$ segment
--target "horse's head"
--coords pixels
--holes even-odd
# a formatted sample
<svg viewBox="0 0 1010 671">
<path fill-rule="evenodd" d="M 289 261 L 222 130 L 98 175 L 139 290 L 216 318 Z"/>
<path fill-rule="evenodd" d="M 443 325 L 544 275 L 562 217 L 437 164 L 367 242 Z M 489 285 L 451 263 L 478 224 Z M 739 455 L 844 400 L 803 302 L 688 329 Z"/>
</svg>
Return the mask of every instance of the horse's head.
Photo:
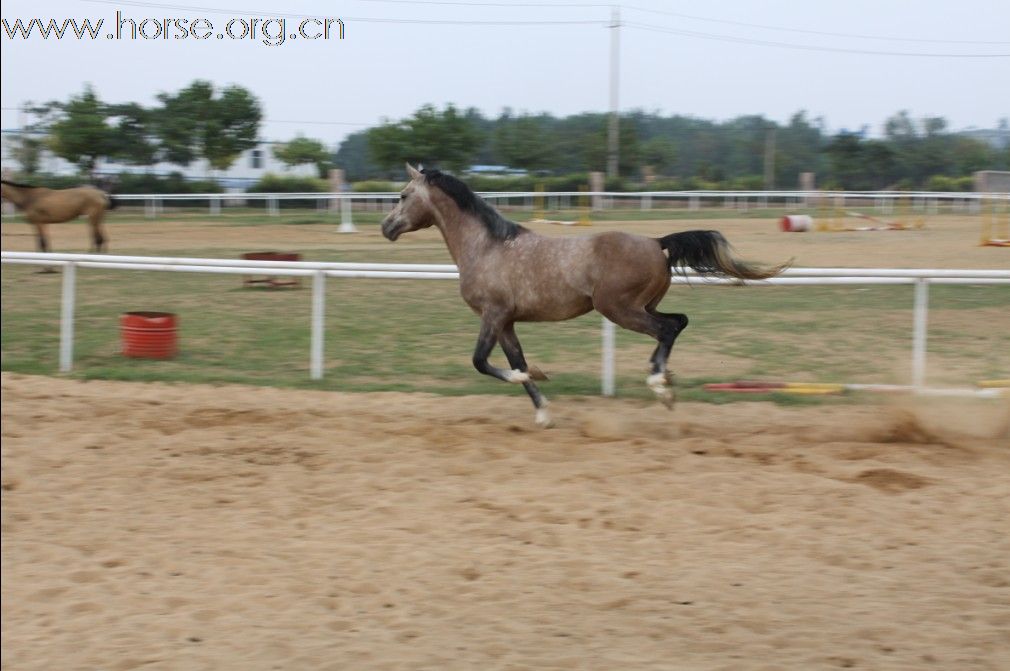
<svg viewBox="0 0 1010 671">
<path fill-rule="evenodd" d="M 428 227 L 434 224 L 436 220 L 435 210 L 431 201 L 430 188 L 421 172 L 407 164 L 406 168 L 410 180 L 401 192 L 399 202 L 382 223 L 381 228 L 383 234 L 389 241 L 394 241 L 404 233 Z"/>
</svg>

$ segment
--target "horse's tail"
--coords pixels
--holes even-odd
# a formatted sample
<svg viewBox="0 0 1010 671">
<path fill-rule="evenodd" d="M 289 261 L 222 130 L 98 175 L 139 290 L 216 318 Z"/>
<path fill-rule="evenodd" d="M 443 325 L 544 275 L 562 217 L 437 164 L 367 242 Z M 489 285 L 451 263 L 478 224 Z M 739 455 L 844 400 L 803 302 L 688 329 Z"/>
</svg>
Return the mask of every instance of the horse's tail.
<svg viewBox="0 0 1010 671">
<path fill-rule="evenodd" d="M 118 206 L 118 202 L 111 194 L 105 193 L 105 196 L 107 200 L 107 205 L 106 210 L 113 210 Z"/>
<path fill-rule="evenodd" d="M 736 278 L 743 280 L 754 280 L 765 279 L 778 275 L 791 264 L 789 262 L 771 267 L 765 267 L 745 262 L 733 257 L 730 244 L 719 231 L 694 230 L 672 234 L 658 239 L 661 248 L 668 251 L 670 269 L 683 273 L 685 268 L 689 267 L 701 274 Z"/>
</svg>

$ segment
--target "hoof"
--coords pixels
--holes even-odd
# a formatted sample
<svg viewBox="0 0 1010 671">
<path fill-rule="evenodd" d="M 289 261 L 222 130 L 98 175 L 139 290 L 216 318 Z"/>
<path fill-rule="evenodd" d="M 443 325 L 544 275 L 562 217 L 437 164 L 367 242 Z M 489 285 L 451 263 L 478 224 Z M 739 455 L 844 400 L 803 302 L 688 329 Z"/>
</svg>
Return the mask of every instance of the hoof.
<svg viewBox="0 0 1010 671">
<path fill-rule="evenodd" d="M 512 383 L 520 384 L 530 381 L 530 376 L 528 373 L 517 370 L 510 370 L 505 373 L 505 381 Z"/>
<path fill-rule="evenodd" d="M 668 409 L 672 409 L 675 402 L 675 393 L 667 384 L 671 375 L 667 372 L 651 374 L 646 380 L 647 385 L 654 393 L 659 401 L 663 403 Z"/>
<path fill-rule="evenodd" d="M 546 381 L 550 379 L 545 373 L 535 366 L 528 366 L 528 372 L 530 379 L 538 381 Z"/>
<path fill-rule="evenodd" d="M 538 427 L 545 429 L 553 427 L 554 423 L 548 411 L 544 408 L 541 408 L 536 411 L 535 422 Z"/>
</svg>

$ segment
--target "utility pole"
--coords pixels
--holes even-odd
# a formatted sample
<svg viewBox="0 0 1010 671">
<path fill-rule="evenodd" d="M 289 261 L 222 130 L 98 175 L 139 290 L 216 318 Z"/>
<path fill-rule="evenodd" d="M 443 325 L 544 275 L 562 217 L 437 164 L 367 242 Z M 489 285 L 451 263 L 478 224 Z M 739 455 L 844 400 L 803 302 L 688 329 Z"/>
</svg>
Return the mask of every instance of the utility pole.
<svg viewBox="0 0 1010 671">
<path fill-rule="evenodd" d="M 764 159 L 764 188 L 769 191 L 774 189 L 774 170 L 776 131 L 774 126 L 770 126 L 766 131 Z"/>
<path fill-rule="evenodd" d="M 606 173 L 609 178 L 618 177 L 619 135 L 618 101 L 619 81 L 619 45 L 620 11 L 618 6 L 613 6 L 612 13 L 610 51 L 610 116 L 608 126 L 607 161 L 607 168 Z"/>
</svg>

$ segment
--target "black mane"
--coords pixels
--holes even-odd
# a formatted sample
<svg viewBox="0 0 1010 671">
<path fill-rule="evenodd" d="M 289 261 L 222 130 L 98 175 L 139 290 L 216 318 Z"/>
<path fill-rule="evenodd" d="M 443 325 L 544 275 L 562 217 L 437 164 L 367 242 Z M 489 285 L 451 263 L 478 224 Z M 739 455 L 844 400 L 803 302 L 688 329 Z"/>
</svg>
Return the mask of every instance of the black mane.
<svg viewBox="0 0 1010 671">
<path fill-rule="evenodd" d="M 3 179 L 4 180 L 0 180 L 4 184 L 18 188 L 29 188 L 31 189 L 38 188 L 37 186 L 25 184 Z"/>
<path fill-rule="evenodd" d="M 421 171 L 427 184 L 438 188 L 453 200 L 461 210 L 476 215 L 483 224 L 492 238 L 502 241 L 510 240 L 529 230 L 505 218 L 501 214 L 473 192 L 465 183 L 453 176 L 433 169 L 426 169 Z"/>
</svg>

